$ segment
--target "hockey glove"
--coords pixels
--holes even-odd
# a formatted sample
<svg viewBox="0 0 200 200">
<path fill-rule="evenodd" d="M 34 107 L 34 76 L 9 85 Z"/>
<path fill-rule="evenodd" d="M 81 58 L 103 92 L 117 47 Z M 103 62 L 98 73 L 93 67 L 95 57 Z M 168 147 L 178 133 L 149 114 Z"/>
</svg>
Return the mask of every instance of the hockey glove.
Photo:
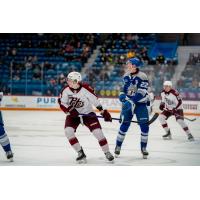
<svg viewBox="0 0 200 200">
<path fill-rule="evenodd" d="M 126 100 L 126 95 L 123 93 L 122 92 L 119 96 L 120 103 L 121 102 L 125 102 Z"/>
<path fill-rule="evenodd" d="M 162 102 L 159 107 L 159 108 L 162 112 L 164 110 L 165 104 L 166 103 Z"/>
<path fill-rule="evenodd" d="M 175 108 L 173 108 L 171 112 L 172 112 L 173 115 L 177 114 L 177 109 Z"/>
<path fill-rule="evenodd" d="M 79 113 L 78 112 L 73 106 L 69 106 L 67 109 L 66 114 L 73 118 L 79 117 Z"/>
<path fill-rule="evenodd" d="M 104 121 L 108 121 L 112 122 L 112 118 L 110 114 L 107 110 L 103 110 L 101 113 L 102 117 L 103 115 Z"/>
</svg>

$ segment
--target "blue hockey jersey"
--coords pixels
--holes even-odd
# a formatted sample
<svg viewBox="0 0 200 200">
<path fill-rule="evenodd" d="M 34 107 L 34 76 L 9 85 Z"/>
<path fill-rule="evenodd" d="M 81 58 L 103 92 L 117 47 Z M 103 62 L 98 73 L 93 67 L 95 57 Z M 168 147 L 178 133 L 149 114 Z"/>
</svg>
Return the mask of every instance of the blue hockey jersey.
<svg viewBox="0 0 200 200">
<path fill-rule="evenodd" d="M 149 84 L 147 76 L 145 73 L 139 71 L 139 72 L 135 74 L 127 73 L 125 74 L 123 78 L 124 84 L 121 92 L 125 94 L 135 103 L 147 103 L 149 99 L 148 94 L 148 88 Z"/>
</svg>

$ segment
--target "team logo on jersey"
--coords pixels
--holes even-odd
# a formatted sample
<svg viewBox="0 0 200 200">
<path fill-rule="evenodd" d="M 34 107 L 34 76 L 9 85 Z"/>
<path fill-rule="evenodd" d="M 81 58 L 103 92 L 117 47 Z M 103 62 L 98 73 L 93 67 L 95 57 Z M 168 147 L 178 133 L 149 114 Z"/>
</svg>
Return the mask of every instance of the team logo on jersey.
<svg viewBox="0 0 200 200">
<path fill-rule="evenodd" d="M 79 98 L 75 97 L 69 97 L 69 105 L 74 107 L 75 108 L 79 108 L 84 106 L 84 102 L 82 102 Z"/>
<path fill-rule="evenodd" d="M 165 100 L 168 105 L 173 105 L 174 102 L 171 100 L 165 97 Z"/>
</svg>

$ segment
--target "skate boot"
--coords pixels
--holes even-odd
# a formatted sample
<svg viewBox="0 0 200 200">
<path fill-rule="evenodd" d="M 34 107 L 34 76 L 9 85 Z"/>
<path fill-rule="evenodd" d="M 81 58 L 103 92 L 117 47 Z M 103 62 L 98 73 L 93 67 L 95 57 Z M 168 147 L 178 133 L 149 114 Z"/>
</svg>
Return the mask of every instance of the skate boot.
<svg viewBox="0 0 200 200">
<path fill-rule="evenodd" d="M 107 160 L 109 161 L 113 161 L 114 160 L 114 156 L 109 152 L 106 152 L 105 155 Z"/>
<path fill-rule="evenodd" d="M 143 159 L 147 159 L 147 158 L 149 154 L 147 150 L 146 149 L 142 149 L 141 151 L 143 156 Z"/>
<path fill-rule="evenodd" d="M 171 140 L 172 138 L 170 130 L 166 133 L 166 134 L 162 136 L 164 140 Z"/>
<path fill-rule="evenodd" d="M 188 140 L 190 141 L 194 141 L 194 138 L 192 134 L 188 134 Z"/>
<path fill-rule="evenodd" d="M 81 149 L 78 153 L 78 158 L 77 156 L 76 161 L 80 164 L 88 162 L 86 160 L 86 156 L 82 148 Z"/>
<path fill-rule="evenodd" d="M 115 155 L 116 158 L 119 157 L 121 149 L 121 147 L 120 146 L 116 146 L 115 149 L 115 153 L 114 151 Z"/>
<path fill-rule="evenodd" d="M 6 151 L 6 156 L 9 161 L 12 162 L 13 162 L 13 157 L 14 153 L 13 155 L 12 151 L 8 151 L 7 153 Z"/>
</svg>

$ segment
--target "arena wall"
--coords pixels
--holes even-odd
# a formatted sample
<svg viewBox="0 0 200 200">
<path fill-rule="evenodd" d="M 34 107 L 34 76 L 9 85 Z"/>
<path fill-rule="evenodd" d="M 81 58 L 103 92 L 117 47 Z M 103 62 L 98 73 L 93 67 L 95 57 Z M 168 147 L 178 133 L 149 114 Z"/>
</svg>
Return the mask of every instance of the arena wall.
<svg viewBox="0 0 200 200">
<path fill-rule="evenodd" d="M 52 111 L 60 111 L 59 106 L 57 102 L 58 97 L 40 96 L 4 96 L 1 106 L 1 110 L 34 110 L 39 111 L 37 110 Z M 100 98 L 100 100 L 104 108 L 108 109 L 109 111 L 118 113 L 120 112 L 121 104 L 117 98 Z M 200 116 L 200 101 L 184 101 L 183 103 L 184 113 L 187 115 L 193 115 Z M 155 112 L 160 112 L 159 108 L 160 100 L 156 100 L 154 101 L 153 110 Z"/>
</svg>

